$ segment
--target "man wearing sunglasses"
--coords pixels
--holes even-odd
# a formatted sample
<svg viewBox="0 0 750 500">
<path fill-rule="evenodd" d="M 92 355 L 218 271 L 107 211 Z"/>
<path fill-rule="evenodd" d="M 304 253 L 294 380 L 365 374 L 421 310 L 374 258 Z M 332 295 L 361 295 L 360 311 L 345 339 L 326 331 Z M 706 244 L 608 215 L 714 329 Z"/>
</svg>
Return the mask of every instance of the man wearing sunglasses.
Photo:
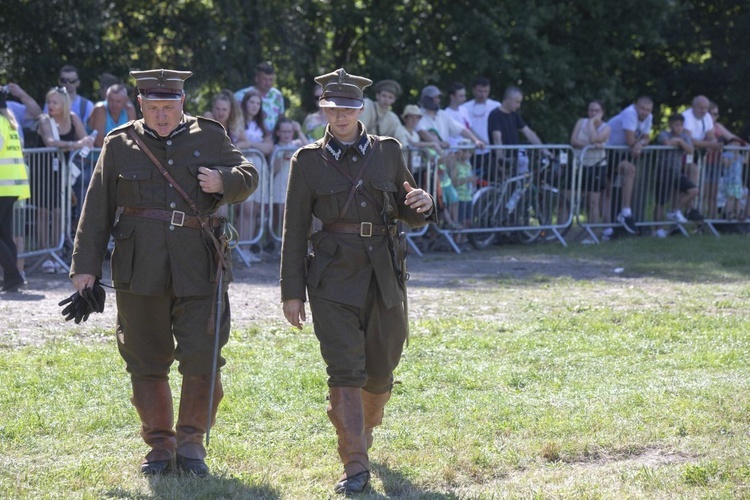
<svg viewBox="0 0 750 500">
<path fill-rule="evenodd" d="M 71 65 L 65 65 L 60 68 L 57 85 L 66 89 L 71 102 L 71 111 L 77 114 L 84 124 L 88 123 L 89 117 L 93 110 L 94 106 L 93 102 L 78 94 L 77 90 L 80 85 L 80 80 L 77 69 Z M 49 113 L 45 104 L 44 113 Z"/>
</svg>

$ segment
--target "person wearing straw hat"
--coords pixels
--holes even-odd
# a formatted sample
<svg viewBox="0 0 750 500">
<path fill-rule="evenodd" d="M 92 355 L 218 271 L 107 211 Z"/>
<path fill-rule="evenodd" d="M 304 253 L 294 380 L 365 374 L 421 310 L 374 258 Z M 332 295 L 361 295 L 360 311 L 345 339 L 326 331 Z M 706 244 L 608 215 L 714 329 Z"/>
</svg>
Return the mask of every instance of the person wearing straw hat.
<svg viewBox="0 0 750 500">
<path fill-rule="evenodd" d="M 327 369 L 329 393 L 328 415 L 338 435 L 338 452 L 345 470 L 333 488 L 336 493 L 349 494 L 364 491 L 370 480 L 369 448 L 372 444 L 372 429 L 380 424 L 394 383 L 393 375 L 407 337 L 405 243 L 396 230 L 397 220 L 416 228 L 436 220 L 432 196 L 417 187 L 403 160 L 399 143 L 394 138 L 371 135 L 359 119 L 364 105 L 363 90 L 373 82 L 339 69 L 314 79 L 324 87 L 319 102 L 329 121 L 323 138 L 298 150 L 291 161 L 283 230 L 280 282 L 284 316 L 294 326 L 301 329 L 306 319 L 305 302 L 309 296 L 314 328 Z M 322 230 L 309 234 L 313 215 L 322 221 Z"/>
<path fill-rule="evenodd" d="M 89 187 L 75 239 L 70 276 L 77 291 L 85 298 L 84 289 L 94 287 L 101 274 L 110 236 L 115 238 L 110 270 L 118 309 L 116 331 L 118 349 L 132 380 L 132 401 L 141 419 L 143 439 L 151 448 L 141 463 L 141 473 L 151 475 L 165 474 L 176 466 L 180 471 L 201 476 L 208 474 L 204 438 L 215 418 L 216 410 L 223 394 L 219 371 L 213 377 L 214 367 L 226 364 L 219 351 L 229 338 L 230 320 L 227 287 L 232 278 L 230 264 L 223 246 L 224 219 L 213 215 L 222 204 L 243 202 L 258 186 L 258 172 L 233 145 L 222 126 L 213 120 L 184 115 L 184 81 L 193 73 L 166 69 L 130 72 L 136 81 L 143 118 L 116 128 L 107 135 Z M 173 360 L 178 360 L 182 383 L 177 423 L 173 417 L 173 403 L 168 377 Z"/>
</svg>

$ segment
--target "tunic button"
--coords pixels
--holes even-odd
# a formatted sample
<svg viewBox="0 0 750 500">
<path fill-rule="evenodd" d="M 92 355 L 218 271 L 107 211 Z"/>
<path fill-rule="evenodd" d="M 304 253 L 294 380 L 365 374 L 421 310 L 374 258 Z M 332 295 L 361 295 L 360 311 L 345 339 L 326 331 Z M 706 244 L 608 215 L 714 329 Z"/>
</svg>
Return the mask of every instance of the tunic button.
<svg viewBox="0 0 750 500">
<path fill-rule="evenodd" d="M 170 159 L 166 162 L 170 165 L 174 165 L 172 164 L 174 163 L 172 159 Z"/>
<path fill-rule="evenodd" d="M 170 182 L 169 187 L 172 188 L 173 188 L 173 186 Z"/>
<path fill-rule="evenodd" d="M 175 227 L 174 225 L 170 225 L 169 228 L 171 231 L 174 231 Z"/>
<path fill-rule="evenodd" d="M 175 207 L 176 209 L 176 204 L 177 203 L 174 202 L 170 203 L 170 208 L 174 209 Z"/>
<path fill-rule="evenodd" d="M 367 206 L 367 202 L 363 201 L 360 204 L 363 208 Z"/>
<path fill-rule="evenodd" d="M 171 140 L 167 140 L 166 143 L 169 147 L 170 146 L 172 145 L 172 141 Z"/>
<path fill-rule="evenodd" d="M 357 162 L 358 161 L 358 157 L 356 156 L 352 156 L 352 160 L 353 162 Z"/>
<path fill-rule="evenodd" d="M 368 246 L 368 251 L 372 252 L 373 250 L 373 246 Z"/>
</svg>

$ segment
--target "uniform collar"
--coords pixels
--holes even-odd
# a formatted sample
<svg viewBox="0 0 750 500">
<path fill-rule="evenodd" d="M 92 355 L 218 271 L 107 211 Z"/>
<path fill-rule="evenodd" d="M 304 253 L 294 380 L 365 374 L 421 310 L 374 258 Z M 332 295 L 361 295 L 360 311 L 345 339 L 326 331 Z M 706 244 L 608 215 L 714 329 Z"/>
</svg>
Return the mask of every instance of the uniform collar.
<svg viewBox="0 0 750 500">
<path fill-rule="evenodd" d="M 360 137 L 350 146 L 345 145 L 338 141 L 330 132 L 329 126 L 327 127 L 323 141 L 323 148 L 329 152 L 337 161 L 341 160 L 343 152 L 349 147 L 355 147 L 362 156 L 365 156 L 371 145 L 370 140 L 362 123 L 360 121 Z"/>
<path fill-rule="evenodd" d="M 168 140 L 173 138 L 177 135 L 184 132 L 187 128 L 187 123 L 185 115 L 183 114 L 182 120 L 178 126 L 166 137 L 162 137 L 160 136 L 146 125 L 145 121 L 143 121 L 143 129 L 145 133 L 156 139 L 162 140 Z"/>
</svg>

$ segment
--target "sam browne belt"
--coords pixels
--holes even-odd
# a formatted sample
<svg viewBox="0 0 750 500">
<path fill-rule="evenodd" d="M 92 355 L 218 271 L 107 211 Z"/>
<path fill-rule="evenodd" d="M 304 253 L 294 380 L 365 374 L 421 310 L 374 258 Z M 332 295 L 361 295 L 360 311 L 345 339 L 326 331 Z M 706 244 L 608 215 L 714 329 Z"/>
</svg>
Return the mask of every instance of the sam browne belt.
<svg viewBox="0 0 750 500">
<path fill-rule="evenodd" d="M 170 223 L 172 225 L 180 227 L 186 227 L 200 230 L 202 221 L 199 217 L 185 214 L 185 212 L 175 210 L 171 211 L 152 208 L 124 207 L 122 214 L 151 219 Z M 220 226 L 221 220 L 217 217 L 205 216 L 209 227 L 214 228 Z"/>
</svg>

